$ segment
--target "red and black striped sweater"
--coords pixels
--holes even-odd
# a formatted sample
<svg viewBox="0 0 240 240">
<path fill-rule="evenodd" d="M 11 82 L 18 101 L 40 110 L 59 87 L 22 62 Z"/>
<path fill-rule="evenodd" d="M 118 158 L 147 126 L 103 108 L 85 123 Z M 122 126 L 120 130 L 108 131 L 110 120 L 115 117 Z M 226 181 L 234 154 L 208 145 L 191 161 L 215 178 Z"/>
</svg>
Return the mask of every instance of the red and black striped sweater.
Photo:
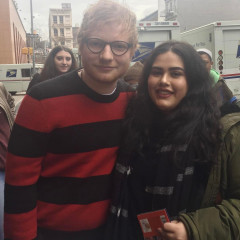
<svg viewBox="0 0 240 240">
<path fill-rule="evenodd" d="M 5 239 L 20 240 L 42 239 L 47 240 L 53 239 L 64 240 L 93 240 L 102 239 L 103 228 L 110 203 L 112 172 L 115 162 L 120 139 L 121 125 L 126 106 L 133 93 L 123 81 L 118 81 L 117 90 L 111 95 L 100 95 L 89 88 L 79 77 L 76 70 L 33 87 L 28 95 L 24 98 L 15 122 L 9 143 L 6 170 L 5 211 Z"/>
</svg>

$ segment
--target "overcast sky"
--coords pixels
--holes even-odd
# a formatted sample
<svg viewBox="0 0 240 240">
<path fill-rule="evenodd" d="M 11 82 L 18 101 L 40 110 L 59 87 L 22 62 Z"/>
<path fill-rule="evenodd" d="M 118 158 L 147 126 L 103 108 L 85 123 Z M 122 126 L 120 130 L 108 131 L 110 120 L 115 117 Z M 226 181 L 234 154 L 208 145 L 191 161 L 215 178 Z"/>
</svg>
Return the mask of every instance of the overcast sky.
<svg viewBox="0 0 240 240">
<path fill-rule="evenodd" d="M 91 4 L 98 0 L 32 0 L 34 20 L 33 24 L 35 29 L 39 33 L 43 40 L 48 39 L 48 26 L 49 8 L 61 8 L 61 3 L 71 3 L 72 11 L 72 23 L 74 27 L 76 24 L 80 24 L 81 22 L 84 10 Z M 138 20 L 157 10 L 158 8 L 158 0 L 117 0 L 120 2 L 125 2 L 136 14 Z M 15 0 L 18 6 L 19 13 L 26 31 L 30 33 L 31 29 L 30 0 Z M 164 0 L 160 0 L 160 5 L 161 11 L 164 10 Z"/>
</svg>

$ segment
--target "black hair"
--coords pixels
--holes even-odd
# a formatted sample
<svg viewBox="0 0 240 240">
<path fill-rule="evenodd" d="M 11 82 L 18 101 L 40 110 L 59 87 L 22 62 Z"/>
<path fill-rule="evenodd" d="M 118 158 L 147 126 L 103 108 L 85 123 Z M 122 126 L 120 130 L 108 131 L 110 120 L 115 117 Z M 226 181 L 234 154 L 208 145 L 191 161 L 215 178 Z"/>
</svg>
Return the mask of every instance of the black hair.
<svg viewBox="0 0 240 240">
<path fill-rule="evenodd" d="M 137 93 L 128 106 L 124 123 L 123 151 L 120 151 L 120 154 L 130 155 L 134 152 L 144 156 L 145 147 L 155 144 L 157 149 L 164 140 L 164 144 L 175 144 L 175 146 L 179 144 L 190 143 L 197 152 L 199 162 L 215 162 L 216 156 L 220 142 L 220 123 L 219 121 L 220 115 L 212 89 L 212 83 L 209 78 L 209 75 L 201 58 L 191 45 L 187 43 L 176 41 L 168 41 L 155 48 L 145 63 L 140 81 L 138 86 Z M 152 66 L 156 58 L 161 54 L 169 51 L 175 53 L 181 58 L 184 64 L 186 78 L 188 86 L 188 90 L 186 95 L 174 110 L 169 114 L 164 114 L 161 110 L 156 107 L 150 98 L 148 91 L 148 79 L 151 72 Z M 154 142 L 150 142 L 153 135 L 154 137 Z"/>
<path fill-rule="evenodd" d="M 60 45 L 53 48 L 48 55 L 45 61 L 44 66 L 40 74 L 40 80 L 43 81 L 53 78 L 59 75 L 59 73 L 56 68 L 54 61 L 54 59 L 57 53 L 61 51 L 63 51 L 68 52 L 71 56 L 72 60 L 72 64 L 68 72 L 69 72 L 77 68 L 77 63 L 73 53 L 70 49 L 64 46 L 60 46 Z"/>
</svg>

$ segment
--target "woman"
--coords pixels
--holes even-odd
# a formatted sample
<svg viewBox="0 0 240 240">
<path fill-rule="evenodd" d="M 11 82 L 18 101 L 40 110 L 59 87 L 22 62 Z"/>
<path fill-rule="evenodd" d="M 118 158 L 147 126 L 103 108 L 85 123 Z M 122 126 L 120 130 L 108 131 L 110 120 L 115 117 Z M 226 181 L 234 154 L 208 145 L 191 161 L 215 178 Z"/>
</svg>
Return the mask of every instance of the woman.
<svg viewBox="0 0 240 240">
<path fill-rule="evenodd" d="M 43 68 L 40 74 L 36 73 L 33 77 L 32 81 L 29 84 L 27 91 L 28 92 L 31 87 L 36 84 L 49 79 L 53 78 L 57 76 L 71 71 L 77 68 L 77 64 L 74 56 L 72 51 L 68 48 L 64 46 L 55 46 L 50 52 L 46 60 Z"/>
<path fill-rule="evenodd" d="M 124 136 L 116 168 L 114 193 L 106 239 L 144 239 L 137 218 L 138 214 L 166 208 L 171 221 L 158 230 L 161 239 L 182 240 L 215 239 L 240 239 L 240 147 L 240 113 L 228 114 L 220 121 L 220 116 L 212 90 L 207 71 L 198 53 L 187 43 L 170 41 L 160 45 L 154 50 L 144 66 L 142 77 L 140 81 L 136 96 L 129 105 L 124 126 Z"/>
</svg>

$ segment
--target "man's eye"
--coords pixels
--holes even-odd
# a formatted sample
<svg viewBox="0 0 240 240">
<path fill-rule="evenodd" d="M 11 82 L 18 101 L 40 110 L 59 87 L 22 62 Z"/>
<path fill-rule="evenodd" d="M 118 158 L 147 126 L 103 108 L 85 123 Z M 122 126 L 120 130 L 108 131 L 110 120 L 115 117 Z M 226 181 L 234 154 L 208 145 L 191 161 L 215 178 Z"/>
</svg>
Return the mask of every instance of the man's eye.
<svg viewBox="0 0 240 240">
<path fill-rule="evenodd" d="M 125 50 L 128 46 L 126 44 L 122 43 L 115 43 L 113 44 L 113 48 L 114 48 L 118 50 Z"/>
<path fill-rule="evenodd" d="M 93 47 L 100 48 L 103 46 L 103 43 L 99 41 L 93 41 L 89 44 Z"/>
</svg>

